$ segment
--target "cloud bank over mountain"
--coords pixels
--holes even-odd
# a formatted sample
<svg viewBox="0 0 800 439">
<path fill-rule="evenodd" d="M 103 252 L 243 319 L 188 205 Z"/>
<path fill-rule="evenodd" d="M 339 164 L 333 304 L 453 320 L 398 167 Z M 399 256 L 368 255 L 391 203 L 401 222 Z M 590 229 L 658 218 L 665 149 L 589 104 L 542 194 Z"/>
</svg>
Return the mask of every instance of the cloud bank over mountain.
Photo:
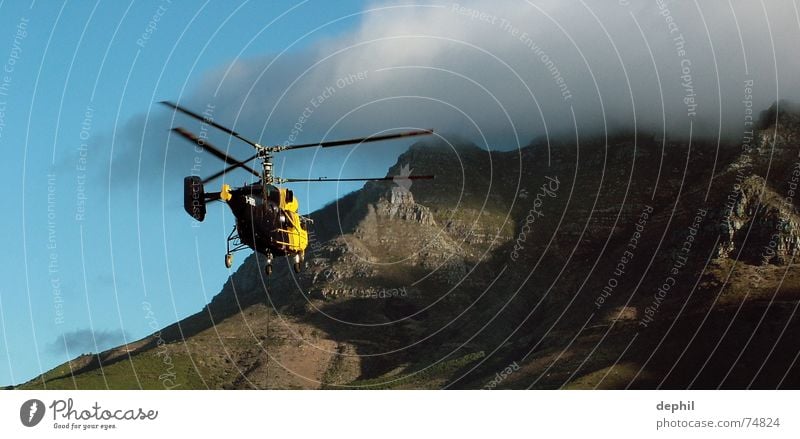
<svg viewBox="0 0 800 439">
<path fill-rule="evenodd" d="M 719 0 L 701 2 L 595 1 L 494 2 L 482 0 L 458 2 L 429 2 L 422 6 L 404 2 L 377 2 L 359 15 L 342 20 L 360 20 L 357 30 L 312 45 L 298 52 L 289 47 L 285 53 L 250 59 L 238 59 L 208 74 L 202 87 L 186 98 L 198 108 L 213 105 L 232 122 L 274 144 L 404 127 L 433 127 L 445 132 L 457 132 L 479 142 L 507 149 L 541 136 L 637 128 L 658 133 L 665 127 L 671 137 L 688 137 L 690 120 L 697 135 L 740 137 L 747 107 L 760 111 L 779 99 L 797 99 L 799 65 L 790 48 L 800 42 L 800 21 L 792 1 L 755 2 Z"/>
</svg>

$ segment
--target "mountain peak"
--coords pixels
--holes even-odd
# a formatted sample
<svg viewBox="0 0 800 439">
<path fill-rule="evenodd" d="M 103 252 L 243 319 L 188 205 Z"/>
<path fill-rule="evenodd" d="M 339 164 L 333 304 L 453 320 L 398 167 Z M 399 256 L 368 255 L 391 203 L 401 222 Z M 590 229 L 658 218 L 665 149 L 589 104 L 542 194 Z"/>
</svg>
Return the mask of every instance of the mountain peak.
<svg viewBox="0 0 800 439">
<path fill-rule="evenodd" d="M 775 128 L 782 129 L 787 129 L 796 132 L 800 126 L 800 104 L 783 99 L 772 104 L 769 108 L 761 112 L 759 116 L 757 125 L 759 130 L 766 131 L 774 130 Z"/>
</svg>

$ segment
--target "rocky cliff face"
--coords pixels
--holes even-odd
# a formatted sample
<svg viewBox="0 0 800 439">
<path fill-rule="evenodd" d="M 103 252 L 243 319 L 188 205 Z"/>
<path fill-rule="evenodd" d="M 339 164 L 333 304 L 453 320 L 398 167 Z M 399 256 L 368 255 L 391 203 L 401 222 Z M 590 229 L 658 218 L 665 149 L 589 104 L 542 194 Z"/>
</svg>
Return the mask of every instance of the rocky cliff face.
<svg viewBox="0 0 800 439">
<path fill-rule="evenodd" d="M 738 259 L 753 264 L 786 264 L 800 251 L 800 223 L 791 203 L 787 205 L 785 200 L 769 188 L 763 177 L 753 175 L 745 179 L 738 187 L 729 208 L 724 210 L 720 232 L 722 236 L 717 257 Z"/>
<path fill-rule="evenodd" d="M 380 198 L 377 203 L 370 206 L 370 213 L 378 216 L 386 220 L 410 221 L 425 226 L 436 226 L 435 220 L 430 210 L 425 206 L 415 203 L 413 195 L 409 190 L 398 186 L 389 188 L 388 193 Z"/>
<path fill-rule="evenodd" d="M 734 175 L 734 183 L 722 209 L 720 231 L 722 237 L 718 257 L 740 259 L 752 264 L 786 264 L 795 256 L 800 248 L 800 223 L 797 214 L 800 174 L 800 116 L 791 112 L 777 113 L 777 104 L 762 115 L 762 129 L 755 134 L 752 148 L 746 146 L 740 156 L 726 169 L 726 173 Z"/>
</svg>

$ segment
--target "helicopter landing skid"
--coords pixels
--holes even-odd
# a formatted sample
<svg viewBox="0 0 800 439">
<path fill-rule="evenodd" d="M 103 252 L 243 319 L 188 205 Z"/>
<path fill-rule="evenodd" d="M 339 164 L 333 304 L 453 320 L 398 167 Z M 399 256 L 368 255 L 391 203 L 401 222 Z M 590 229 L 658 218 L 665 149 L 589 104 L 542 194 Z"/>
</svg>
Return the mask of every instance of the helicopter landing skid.
<svg viewBox="0 0 800 439">
<path fill-rule="evenodd" d="M 233 253 L 249 248 L 249 246 L 243 243 L 240 239 L 236 225 L 234 226 L 226 241 L 227 251 L 225 257 L 225 264 L 227 268 L 231 268 L 233 260 Z M 268 277 L 272 272 L 272 255 L 269 251 L 266 255 L 267 258 L 265 268 L 265 272 Z"/>
<path fill-rule="evenodd" d="M 248 246 L 242 242 L 238 234 L 237 228 L 235 225 L 232 230 L 227 239 L 226 246 L 225 264 L 226 268 L 231 268 L 233 261 L 233 253 L 248 248 Z"/>
</svg>

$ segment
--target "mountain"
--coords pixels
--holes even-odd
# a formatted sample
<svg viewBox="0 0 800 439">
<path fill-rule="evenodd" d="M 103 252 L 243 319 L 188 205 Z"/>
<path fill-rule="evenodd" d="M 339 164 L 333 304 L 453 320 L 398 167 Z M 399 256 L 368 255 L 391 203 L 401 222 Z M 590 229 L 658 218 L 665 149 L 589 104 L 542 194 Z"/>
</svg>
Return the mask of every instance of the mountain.
<svg viewBox="0 0 800 439">
<path fill-rule="evenodd" d="M 263 258 L 251 254 L 204 310 L 134 343 L 70 361 L 25 384 L 21 388 L 613 388 L 800 388 L 798 317 L 800 278 L 794 259 L 800 245 L 800 218 L 797 213 L 800 172 L 800 115 L 773 108 L 763 114 L 757 130 L 737 144 L 664 139 L 640 133 L 619 133 L 614 136 L 536 141 L 515 151 L 488 151 L 462 140 L 417 142 L 387 173 L 437 174 L 435 181 L 416 181 L 409 187 L 374 181 L 314 213 L 313 241 L 306 254 L 306 269 L 297 276 L 281 259 L 269 280 L 263 276 Z"/>
</svg>

